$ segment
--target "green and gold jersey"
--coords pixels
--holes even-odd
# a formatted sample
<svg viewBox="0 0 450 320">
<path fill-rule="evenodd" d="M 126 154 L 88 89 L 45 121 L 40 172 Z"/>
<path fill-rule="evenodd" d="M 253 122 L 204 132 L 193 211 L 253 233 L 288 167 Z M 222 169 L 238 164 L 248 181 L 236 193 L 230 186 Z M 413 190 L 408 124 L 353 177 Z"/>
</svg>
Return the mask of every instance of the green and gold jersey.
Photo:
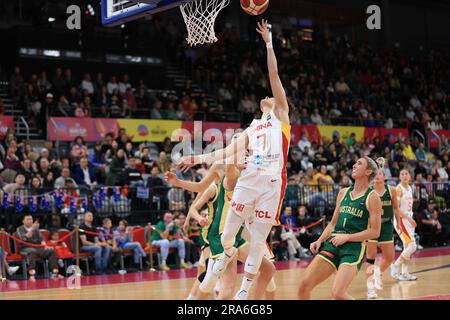
<svg viewBox="0 0 450 320">
<path fill-rule="evenodd" d="M 208 203 L 208 208 L 209 220 L 210 222 L 208 226 L 203 227 L 202 232 L 203 237 L 206 241 L 210 236 L 220 236 L 223 232 L 227 215 L 228 214 L 229 204 L 233 194 L 233 191 L 226 191 L 223 185 L 225 175 L 215 184 L 216 190 L 215 197 L 210 201 Z"/>
<path fill-rule="evenodd" d="M 392 223 L 394 215 L 394 212 L 392 202 L 392 198 L 390 189 L 388 185 L 385 185 L 385 191 L 382 196 L 381 194 L 380 196 L 382 203 L 382 212 L 381 223 L 385 223 L 390 222 Z"/>
<path fill-rule="evenodd" d="M 338 220 L 333 233 L 342 233 L 351 234 L 358 233 L 362 231 L 367 230 L 369 225 L 369 218 L 368 201 L 370 194 L 375 191 L 371 188 L 368 188 L 364 195 L 354 199 L 351 194 L 353 190 L 353 187 L 349 187 L 341 201 Z"/>
</svg>

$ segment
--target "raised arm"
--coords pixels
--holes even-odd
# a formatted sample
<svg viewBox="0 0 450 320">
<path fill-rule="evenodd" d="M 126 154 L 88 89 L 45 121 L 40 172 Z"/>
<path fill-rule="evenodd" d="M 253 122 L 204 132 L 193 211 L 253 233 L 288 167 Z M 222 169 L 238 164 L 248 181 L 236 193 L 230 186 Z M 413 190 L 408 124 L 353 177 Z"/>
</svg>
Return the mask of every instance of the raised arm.
<svg viewBox="0 0 450 320">
<path fill-rule="evenodd" d="M 206 190 L 198 194 L 190 208 L 187 216 L 186 221 L 189 221 L 191 218 L 197 220 L 201 226 L 206 226 L 209 222 L 208 218 L 203 218 L 199 212 L 199 211 L 207 202 L 215 196 L 216 189 L 215 188 L 214 184 L 211 184 Z"/>
<path fill-rule="evenodd" d="M 260 22 L 258 22 L 257 32 L 261 35 L 265 42 L 267 47 L 267 59 L 269 76 L 271 88 L 276 102 L 276 111 L 279 111 L 280 119 L 285 122 L 289 122 L 288 111 L 289 113 L 289 105 L 287 101 L 286 94 L 278 73 L 278 66 L 276 56 L 273 47 L 272 38 L 272 34 L 268 24 L 267 20 L 263 20 Z"/>
<path fill-rule="evenodd" d="M 209 164 L 216 163 L 224 164 L 230 159 L 235 159 L 234 155 L 238 155 L 245 151 L 248 145 L 248 140 L 247 129 L 237 138 L 232 140 L 230 144 L 226 148 L 214 151 L 210 153 L 202 155 L 190 156 L 183 156 L 177 166 L 184 172 L 190 168 L 198 164 L 205 163 Z"/>
<path fill-rule="evenodd" d="M 219 171 L 224 165 L 216 163 L 210 168 L 206 176 L 199 182 L 195 182 L 183 180 L 178 179 L 175 173 L 171 172 L 167 172 L 165 175 L 165 180 L 169 183 L 175 186 L 189 191 L 198 193 L 203 191 L 207 189 L 213 182 L 220 178 Z"/>
</svg>

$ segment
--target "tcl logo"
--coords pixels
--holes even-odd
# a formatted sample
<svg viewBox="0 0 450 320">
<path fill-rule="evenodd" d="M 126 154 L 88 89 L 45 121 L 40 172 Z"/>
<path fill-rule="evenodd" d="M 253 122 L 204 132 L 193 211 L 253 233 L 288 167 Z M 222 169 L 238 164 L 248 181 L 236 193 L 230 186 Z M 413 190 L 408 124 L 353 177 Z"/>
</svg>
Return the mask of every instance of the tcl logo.
<svg viewBox="0 0 450 320">
<path fill-rule="evenodd" d="M 256 210 L 255 212 L 255 216 L 259 218 L 267 219 L 271 219 L 271 217 L 268 211 L 264 211 Z"/>
</svg>

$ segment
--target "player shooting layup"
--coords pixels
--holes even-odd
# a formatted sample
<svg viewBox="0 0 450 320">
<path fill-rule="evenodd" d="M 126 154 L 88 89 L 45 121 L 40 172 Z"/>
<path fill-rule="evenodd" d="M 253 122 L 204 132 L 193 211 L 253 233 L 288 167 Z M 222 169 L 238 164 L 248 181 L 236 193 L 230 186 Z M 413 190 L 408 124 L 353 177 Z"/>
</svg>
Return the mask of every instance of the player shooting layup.
<svg viewBox="0 0 450 320">
<path fill-rule="evenodd" d="M 224 251 L 214 264 L 213 271 L 217 276 L 223 275 L 228 263 L 237 255 L 237 250 L 234 246 L 236 236 L 245 220 L 249 223 L 250 238 L 250 252 L 245 265 L 245 274 L 242 285 L 235 298 L 241 300 L 247 299 L 252 284 L 257 275 L 263 256 L 266 240 L 273 225 L 279 224 L 279 215 L 286 187 L 286 167 L 290 137 L 290 129 L 289 108 L 285 92 L 278 74 L 277 60 L 273 49 L 271 32 L 267 21 L 263 20 L 258 26 L 257 31 L 266 43 L 267 48 L 269 77 L 274 98 L 266 98 L 261 101 L 260 106 L 263 113 L 262 118 L 253 120 L 252 124 L 234 141 L 226 148 L 205 155 L 182 157 L 179 166 L 187 168 L 200 163 L 211 163 L 230 158 L 248 149 L 249 154 L 246 167 L 242 172 L 235 188 L 224 230 L 221 238 Z"/>
</svg>

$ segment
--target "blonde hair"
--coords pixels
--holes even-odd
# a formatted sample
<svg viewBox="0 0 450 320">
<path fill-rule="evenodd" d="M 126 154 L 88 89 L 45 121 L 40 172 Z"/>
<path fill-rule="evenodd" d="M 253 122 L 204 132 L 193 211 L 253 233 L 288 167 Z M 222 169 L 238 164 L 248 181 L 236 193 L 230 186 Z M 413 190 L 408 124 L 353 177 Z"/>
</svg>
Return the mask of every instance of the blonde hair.
<svg viewBox="0 0 450 320">
<path fill-rule="evenodd" d="M 377 174 L 379 169 L 379 164 L 376 162 L 371 158 L 367 156 L 363 157 L 367 162 L 368 169 L 372 171 L 371 175 L 369 177 L 369 183 L 372 183 L 373 180 Z"/>
</svg>

